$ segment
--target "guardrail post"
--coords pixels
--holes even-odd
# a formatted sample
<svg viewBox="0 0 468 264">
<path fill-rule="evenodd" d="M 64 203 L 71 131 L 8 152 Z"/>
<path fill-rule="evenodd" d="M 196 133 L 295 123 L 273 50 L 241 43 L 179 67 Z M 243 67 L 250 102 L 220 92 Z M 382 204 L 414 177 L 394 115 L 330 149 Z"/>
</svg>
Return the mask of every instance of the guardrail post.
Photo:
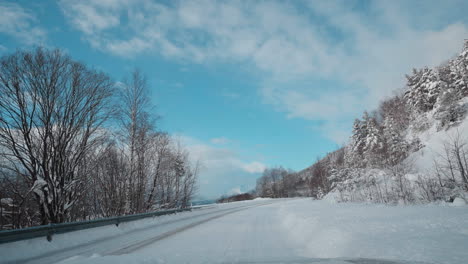
<svg viewBox="0 0 468 264">
<path fill-rule="evenodd" d="M 46 238 L 47 238 L 47 241 L 51 242 L 52 240 L 52 236 L 54 232 L 53 225 L 55 224 L 49 224 L 50 227 L 52 227 L 48 230 Z"/>
</svg>

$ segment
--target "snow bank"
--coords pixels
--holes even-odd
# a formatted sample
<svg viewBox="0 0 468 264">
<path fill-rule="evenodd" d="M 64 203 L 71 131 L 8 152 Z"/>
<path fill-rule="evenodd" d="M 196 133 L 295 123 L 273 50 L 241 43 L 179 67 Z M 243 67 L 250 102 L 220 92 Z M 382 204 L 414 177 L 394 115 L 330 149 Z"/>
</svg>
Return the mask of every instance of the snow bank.
<svg viewBox="0 0 468 264">
<path fill-rule="evenodd" d="M 463 199 L 458 197 L 456 198 L 455 198 L 452 204 L 452 206 L 464 206 L 466 205 L 466 201 Z"/>
<path fill-rule="evenodd" d="M 432 205 L 408 206 L 390 206 L 374 204 L 357 204 L 347 203 L 331 204 L 327 201 L 319 201 L 301 200 L 282 207 L 278 212 L 283 234 L 298 251 L 301 256 L 315 258 L 335 258 L 340 257 L 385 259 L 394 260 L 419 261 L 433 263 L 465 263 L 468 258 L 468 210 L 463 207 L 452 207 Z"/>
<path fill-rule="evenodd" d="M 273 198 L 268 198 L 258 197 L 252 200 L 256 201 L 270 200 Z"/>
<path fill-rule="evenodd" d="M 322 201 L 327 202 L 331 204 L 335 204 L 339 202 L 337 201 L 340 201 L 340 195 L 338 191 L 332 191 L 325 195 L 322 199 Z"/>
<path fill-rule="evenodd" d="M 424 146 L 424 147 L 416 152 L 412 153 L 408 158 L 414 165 L 416 171 L 423 173 L 428 172 L 433 172 L 434 160 L 440 159 L 440 155 L 444 155 L 444 142 L 450 141 L 450 138 L 454 138 L 457 132 L 461 135 L 468 135 L 468 117 L 465 117 L 458 126 L 452 127 L 450 129 L 437 131 L 436 124 L 433 124 L 429 129 L 418 135 L 411 135 L 411 137 L 418 136 Z"/>
</svg>

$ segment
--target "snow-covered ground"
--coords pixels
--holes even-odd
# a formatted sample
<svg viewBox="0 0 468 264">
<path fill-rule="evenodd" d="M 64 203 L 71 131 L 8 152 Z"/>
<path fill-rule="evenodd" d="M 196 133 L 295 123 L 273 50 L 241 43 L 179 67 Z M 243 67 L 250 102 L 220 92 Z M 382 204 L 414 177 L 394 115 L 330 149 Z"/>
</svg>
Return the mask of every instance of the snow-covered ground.
<svg viewBox="0 0 468 264">
<path fill-rule="evenodd" d="M 459 134 L 462 138 L 463 141 L 468 140 L 467 136 L 468 134 L 468 116 L 458 122 L 459 124 L 448 129 L 440 129 L 438 132 L 436 123 L 433 119 L 431 112 L 429 119 L 432 124 L 426 131 L 419 133 L 414 132 L 407 135 L 407 140 L 410 141 L 417 136 L 424 147 L 421 149 L 411 154 L 408 158 L 409 162 L 414 163 L 415 170 L 421 173 L 430 173 L 434 171 L 434 160 L 441 160 L 441 155 L 444 155 L 444 144 L 450 144 L 453 139 Z M 465 106 L 468 110 L 468 96 L 462 100 L 458 103 Z"/>
<path fill-rule="evenodd" d="M 55 236 L 51 244 L 43 238 L 0 245 L 0 262 L 13 262 L 28 260 L 32 263 L 49 263 L 58 262 L 67 264 L 82 263 L 262 263 L 412 263 L 422 262 L 433 263 L 466 263 L 468 256 L 468 206 L 431 205 L 405 206 L 389 206 L 370 204 L 329 203 L 331 201 L 316 201 L 309 199 L 283 199 L 279 200 L 258 200 L 219 205 L 191 212 L 151 219 L 147 219 L 115 226 L 103 227 Z M 369 259 L 392 260 L 388 262 L 373 262 Z"/>
</svg>

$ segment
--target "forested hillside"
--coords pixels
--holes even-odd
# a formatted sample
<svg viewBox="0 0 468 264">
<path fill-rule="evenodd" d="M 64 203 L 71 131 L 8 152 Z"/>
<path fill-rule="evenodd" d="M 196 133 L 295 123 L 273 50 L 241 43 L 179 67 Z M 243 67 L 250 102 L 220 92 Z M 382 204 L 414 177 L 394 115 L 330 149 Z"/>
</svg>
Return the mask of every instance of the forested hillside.
<svg viewBox="0 0 468 264">
<path fill-rule="evenodd" d="M 257 193 L 261 196 L 283 197 L 288 196 L 309 196 L 320 198 L 327 194 L 340 201 L 369 201 L 383 203 L 413 203 L 439 201 L 452 201 L 457 198 L 468 199 L 468 122 L 466 118 L 468 107 L 468 41 L 466 41 L 461 53 L 436 68 L 415 69 L 406 76 L 407 82 L 405 89 L 396 91 L 394 96 L 383 100 L 377 109 L 371 112 L 364 112 L 361 118 L 355 119 L 351 137 L 346 145 L 318 160 L 311 166 L 297 173 L 291 173 L 280 167 L 267 170 L 257 183 Z"/>
</svg>

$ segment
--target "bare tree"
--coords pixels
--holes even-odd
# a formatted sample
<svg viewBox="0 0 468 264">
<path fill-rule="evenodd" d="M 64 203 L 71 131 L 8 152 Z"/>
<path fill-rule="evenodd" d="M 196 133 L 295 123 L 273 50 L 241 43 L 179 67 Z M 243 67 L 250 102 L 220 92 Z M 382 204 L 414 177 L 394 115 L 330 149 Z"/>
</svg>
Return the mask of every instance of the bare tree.
<svg viewBox="0 0 468 264">
<path fill-rule="evenodd" d="M 256 192 L 258 196 L 265 197 L 271 197 L 276 198 L 283 197 L 287 197 L 290 190 L 287 188 L 294 188 L 294 185 L 291 181 L 294 179 L 291 177 L 292 171 L 279 166 L 279 167 L 265 169 L 261 177 L 257 181 L 256 188 Z"/>
<path fill-rule="evenodd" d="M 92 207 L 94 210 L 94 215 L 100 215 L 105 217 L 123 215 L 125 212 L 125 203 L 127 187 L 126 175 L 128 165 L 126 162 L 124 153 L 113 140 L 99 150 L 97 152 L 92 161 L 94 169 L 91 172 L 90 184 L 92 185 L 88 193 L 92 195 L 91 200 L 95 201 Z"/>
<path fill-rule="evenodd" d="M 193 167 L 188 167 L 188 169 L 184 178 L 181 202 L 181 207 L 184 207 L 182 208 L 188 207 L 190 202 L 193 198 L 197 190 L 197 177 L 199 172 L 200 166 L 200 161 L 197 161 Z"/>
<path fill-rule="evenodd" d="M 149 175 L 149 182 L 148 195 L 145 204 L 147 210 L 153 207 L 156 203 L 157 193 L 160 189 L 162 178 L 164 172 L 165 166 L 165 162 L 171 149 L 171 141 L 169 136 L 165 133 L 157 133 L 153 138 L 151 145 L 151 149 L 150 158 L 153 164 L 151 171 Z"/>
<path fill-rule="evenodd" d="M 128 213 L 143 212 L 145 205 L 145 186 L 148 176 L 148 162 L 147 158 L 149 147 L 150 134 L 154 131 L 154 121 L 149 114 L 150 103 L 148 97 L 148 89 L 146 79 L 140 71 L 136 69 L 132 72 L 130 80 L 124 82 L 122 94 L 123 104 L 121 111 L 121 118 L 123 126 L 123 138 L 128 147 L 127 153 L 129 161 L 126 207 Z"/>
<path fill-rule="evenodd" d="M 449 136 L 449 138 L 443 143 L 444 149 L 444 153 L 438 155 L 440 160 L 435 162 L 437 174 L 442 174 L 448 179 L 456 185 L 458 185 L 464 190 L 468 191 L 468 146 L 467 139 L 462 137 L 462 134 L 457 130 L 454 135 Z"/>
<path fill-rule="evenodd" d="M 388 169 L 396 183 L 396 190 L 394 190 L 397 195 L 397 199 L 405 203 L 412 202 L 414 201 L 414 197 L 413 192 L 410 181 L 408 180 L 407 175 L 413 171 L 414 160 L 408 159 Z"/>
<path fill-rule="evenodd" d="M 133 72 L 129 81 L 122 85 L 120 98 L 123 102 L 119 116 L 122 126 L 104 128 L 104 123 L 115 114 L 113 102 L 114 85 L 106 75 L 87 68 L 57 50 L 50 51 L 40 48 L 30 52 L 20 51 L 0 59 L 0 228 L 19 228 L 34 225 L 89 219 L 135 213 L 167 207 L 187 207 L 196 192 L 196 181 L 200 164 L 192 165 L 187 152 L 180 144 L 175 144 L 167 133 L 156 131 L 155 122 L 157 116 L 151 115 L 146 80 L 137 69 Z"/>
<path fill-rule="evenodd" d="M 23 177 L 27 184 L 33 191 L 40 210 L 42 224 L 63 222 L 67 220 L 71 209 L 79 197 L 82 179 L 78 172 L 78 167 L 92 145 L 99 141 L 99 129 L 111 114 L 109 106 L 113 85 L 105 74 L 94 71 L 71 59 L 58 50 L 51 51 L 39 48 L 31 52 L 19 51 L 0 60 L 0 137 L 1 155 L 8 160 L 7 169 Z"/>
</svg>

